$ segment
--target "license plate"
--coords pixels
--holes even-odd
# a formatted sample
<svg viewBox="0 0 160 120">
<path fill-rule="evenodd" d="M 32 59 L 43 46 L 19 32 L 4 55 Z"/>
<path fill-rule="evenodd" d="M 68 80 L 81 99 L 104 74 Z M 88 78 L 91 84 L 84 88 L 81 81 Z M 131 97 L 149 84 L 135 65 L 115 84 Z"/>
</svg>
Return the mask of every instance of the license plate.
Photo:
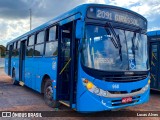
<svg viewBox="0 0 160 120">
<path fill-rule="evenodd" d="M 127 98 L 122 98 L 122 103 L 128 103 L 132 102 L 132 97 L 125 97 Z"/>
</svg>

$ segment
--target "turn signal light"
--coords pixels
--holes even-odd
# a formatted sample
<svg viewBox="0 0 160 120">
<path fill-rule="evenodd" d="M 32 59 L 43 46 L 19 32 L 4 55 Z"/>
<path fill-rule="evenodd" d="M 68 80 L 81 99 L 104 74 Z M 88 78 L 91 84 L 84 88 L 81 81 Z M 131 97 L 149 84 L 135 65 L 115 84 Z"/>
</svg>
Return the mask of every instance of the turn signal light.
<svg viewBox="0 0 160 120">
<path fill-rule="evenodd" d="M 86 86 L 88 90 L 89 89 L 92 89 L 94 85 L 92 84 L 94 83 L 88 82 Z"/>
</svg>

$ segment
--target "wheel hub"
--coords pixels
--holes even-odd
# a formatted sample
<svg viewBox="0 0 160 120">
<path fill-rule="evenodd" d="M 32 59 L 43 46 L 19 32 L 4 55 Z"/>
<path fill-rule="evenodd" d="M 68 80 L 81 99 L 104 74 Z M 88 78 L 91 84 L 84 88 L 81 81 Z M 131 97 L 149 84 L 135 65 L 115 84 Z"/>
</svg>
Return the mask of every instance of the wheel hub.
<svg viewBox="0 0 160 120">
<path fill-rule="evenodd" d="M 46 90 L 46 95 L 48 99 L 52 99 L 52 97 L 53 91 L 52 86 L 48 86 Z"/>
</svg>

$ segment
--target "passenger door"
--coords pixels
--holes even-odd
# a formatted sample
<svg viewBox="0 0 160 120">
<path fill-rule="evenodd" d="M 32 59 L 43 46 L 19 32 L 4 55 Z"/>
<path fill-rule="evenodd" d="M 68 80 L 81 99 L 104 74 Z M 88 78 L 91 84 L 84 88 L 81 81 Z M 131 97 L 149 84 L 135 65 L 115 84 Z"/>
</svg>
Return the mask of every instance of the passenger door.
<svg viewBox="0 0 160 120">
<path fill-rule="evenodd" d="M 25 62 L 25 57 L 26 45 L 26 41 L 28 40 L 25 39 L 21 41 L 20 45 L 20 49 L 19 62 L 19 78 L 21 79 L 18 79 L 24 83 L 25 81 L 25 76 L 24 78 L 25 74 L 24 75 L 25 71 L 25 64 L 24 66 Z"/>
<path fill-rule="evenodd" d="M 77 65 L 76 56 L 77 58 L 76 51 L 76 46 L 75 33 L 75 29 L 74 22 L 71 22 L 69 23 L 59 27 L 59 35 L 58 52 L 58 65 L 57 82 L 57 100 L 61 100 L 67 104 L 72 108 L 75 103 L 76 94 L 76 83 Z"/>
<path fill-rule="evenodd" d="M 159 56 L 158 58 L 159 54 L 158 56 L 159 43 L 157 42 L 153 42 L 151 43 L 150 44 L 150 61 L 151 71 L 150 69 L 151 75 L 151 88 L 154 89 L 158 89 L 160 87 L 159 84 L 160 83 L 159 78 Z"/>
<path fill-rule="evenodd" d="M 11 63 L 12 55 L 13 45 L 9 45 L 9 51 L 8 64 L 8 75 L 11 75 Z"/>
</svg>

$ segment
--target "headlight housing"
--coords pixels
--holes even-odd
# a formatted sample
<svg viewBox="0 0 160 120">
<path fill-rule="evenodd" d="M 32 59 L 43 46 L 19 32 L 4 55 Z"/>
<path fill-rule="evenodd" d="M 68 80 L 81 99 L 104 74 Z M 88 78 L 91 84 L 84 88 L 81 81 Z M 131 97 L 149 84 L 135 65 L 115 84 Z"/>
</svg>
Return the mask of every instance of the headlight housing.
<svg viewBox="0 0 160 120">
<path fill-rule="evenodd" d="M 91 82 L 87 79 L 82 79 L 83 81 L 83 85 L 86 86 L 87 89 L 91 92 L 97 95 L 107 97 L 107 92 L 109 91 L 105 91 L 97 87 Z"/>
<path fill-rule="evenodd" d="M 139 94 L 142 94 L 148 90 L 150 85 L 150 80 L 148 80 L 148 83 L 142 88 L 140 88 L 142 89 L 136 92 L 128 93 L 126 94 L 125 92 L 125 94 L 120 92 L 119 90 L 120 93 L 116 94 L 116 93 L 113 94 L 108 91 L 106 91 L 102 89 L 101 89 L 96 86 L 91 82 L 87 79 L 83 78 L 82 77 L 83 84 L 90 92 L 99 96 L 101 96 L 111 98 L 116 98 L 120 97 L 123 98 L 121 97 L 135 96 Z"/>
</svg>

